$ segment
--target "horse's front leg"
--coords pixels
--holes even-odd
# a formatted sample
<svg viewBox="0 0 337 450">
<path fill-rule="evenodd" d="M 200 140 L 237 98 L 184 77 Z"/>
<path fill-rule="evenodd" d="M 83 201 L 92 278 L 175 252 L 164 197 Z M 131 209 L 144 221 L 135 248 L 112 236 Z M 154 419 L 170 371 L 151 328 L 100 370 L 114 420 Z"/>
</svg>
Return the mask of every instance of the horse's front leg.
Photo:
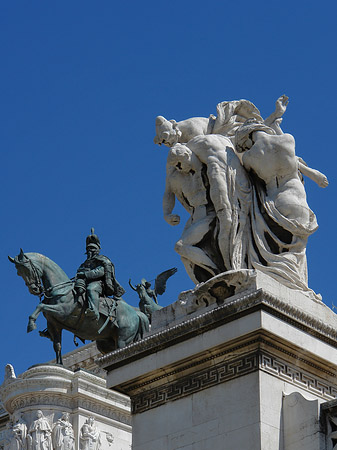
<svg viewBox="0 0 337 450">
<path fill-rule="evenodd" d="M 29 316 L 29 320 L 27 328 L 27 334 L 35 329 L 36 329 L 36 320 L 42 309 L 42 303 L 40 303 L 36 308 L 33 313 Z"/>
<path fill-rule="evenodd" d="M 27 333 L 28 333 L 36 329 L 36 322 L 37 318 L 41 311 L 42 312 L 51 312 L 58 313 L 60 308 L 56 305 L 48 305 L 43 303 L 39 303 L 33 313 L 29 316 L 29 320 L 27 328 Z"/>
</svg>

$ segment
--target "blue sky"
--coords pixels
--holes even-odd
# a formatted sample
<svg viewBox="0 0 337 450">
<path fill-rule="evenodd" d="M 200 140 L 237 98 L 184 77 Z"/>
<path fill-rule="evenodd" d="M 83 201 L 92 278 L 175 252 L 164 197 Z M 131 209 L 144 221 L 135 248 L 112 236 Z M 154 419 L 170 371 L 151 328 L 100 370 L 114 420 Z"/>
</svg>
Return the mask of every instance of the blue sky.
<svg viewBox="0 0 337 450">
<path fill-rule="evenodd" d="M 175 301 L 179 293 L 193 286 L 173 248 L 188 217 L 178 208 L 183 217 L 180 227 L 170 227 L 162 217 L 162 200 L 167 149 L 153 144 L 155 116 L 160 115 L 178 120 L 215 113 L 217 102 L 245 98 L 253 102 L 265 118 L 273 111 L 275 100 L 283 93 L 291 98 L 282 128 L 295 136 L 297 153 L 311 166 L 324 172 L 331 183 L 325 191 L 306 179 L 308 202 L 317 216 L 320 228 L 309 240 L 307 249 L 310 287 L 321 294 L 325 303 L 331 307 L 335 297 L 336 171 L 336 77 L 337 7 L 335 1 L 277 1 L 205 2 L 198 1 L 142 2 L 83 1 L 27 2 L 13 0 L 0 5 L 0 25 L 2 69 L 0 75 L 2 167 L 1 181 L 2 215 L 1 273 L 2 277 L 2 317 L 0 369 L 9 361 L 19 374 L 33 364 L 51 360 L 54 356 L 51 343 L 34 332 L 26 334 L 28 318 L 35 308 L 38 298 L 31 296 L 6 256 L 18 254 L 20 248 L 45 254 L 59 264 L 71 278 L 85 258 L 85 238 L 93 225 L 101 240 L 102 250 L 115 264 L 118 281 L 128 290 L 124 299 L 135 306 L 138 302 L 137 295 L 127 287 L 129 277 L 136 283 L 143 277 L 152 280 L 161 271 L 176 266 L 179 271 L 169 282 L 167 291 L 160 300 L 162 306 Z M 64 332 L 64 352 L 74 349 L 71 334 Z M 42 315 L 37 322 L 40 331 L 47 326 Z"/>
</svg>

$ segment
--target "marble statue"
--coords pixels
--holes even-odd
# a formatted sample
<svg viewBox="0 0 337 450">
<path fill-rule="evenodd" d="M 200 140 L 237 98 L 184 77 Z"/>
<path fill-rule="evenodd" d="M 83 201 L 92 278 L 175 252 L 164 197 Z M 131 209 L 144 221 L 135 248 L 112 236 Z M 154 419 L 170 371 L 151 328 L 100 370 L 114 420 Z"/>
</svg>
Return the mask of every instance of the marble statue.
<svg viewBox="0 0 337 450">
<path fill-rule="evenodd" d="M 254 269 L 261 270 L 287 286 L 307 292 L 309 296 L 316 297 L 308 287 L 306 259 L 305 255 L 307 239 L 317 228 L 316 217 L 307 204 L 302 175 L 308 176 L 321 187 L 326 187 L 328 183 L 326 176 L 318 171 L 309 167 L 295 152 L 295 142 L 293 136 L 283 133 L 280 125 L 288 104 L 288 97 L 282 95 L 276 102 L 275 111 L 264 121 L 258 110 L 251 102 L 244 100 L 218 103 L 217 117 L 188 119 L 180 122 L 168 121 L 162 116 L 157 117 L 155 142 L 170 147 L 167 158 L 166 185 L 163 201 L 164 218 L 171 225 L 179 225 L 180 217 L 173 213 L 176 198 L 190 215 L 180 239 L 174 247 L 180 256 L 190 278 L 197 284 L 229 270 Z"/>
<path fill-rule="evenodd" d="M 72 425 L 70 422 L 70 414 L 65 412 L 59 420 L 54 424 L 52 436 L 54 450 L 75 450 L 75 441 L 73 429 Z"/>
<path fill-rule="evenodd" d="M 41 410 L 38 410 L 36 414 L 36 420 L 33 421 L 28 431 L 29 437 L 28 441 L 29 443 L 29 447 L 33 450 L 52 450 L 52 441 L 51 434 L 52 430 L 50 425 L 47 419 Z"/>
<path fill-rule="evenodd" d="M 318 227 L 315 215 L 308 206 L 304 186 L 299 174 L 299 170 L 304 174 L 306 168 L 298 159 L 295 154 L 295 141 L 292 135 L 283 133 L 279 126 L 274 129 L 258 122 L 253 119 L 249 119 L 236 131 L 236 150 L 242 154 L 242 163 L 245 169 L 250 173 L 254 189 L 252 198 L 251 207 L 252 240 L 255 245 L 251 245 L 249 255 L 252 266 L 264 272 L 278 276 L 289 286 L 294 285 L 303 290 L 307 290 L 307 282 L 306 245 L 307 239 Z M 321 174 L 317 178 L 318 183 L 322 188 L 328 184 L 325 176 Z M 312 169 L 307 168 L 307 174 L 314 178 Z"/>
<path fill-rule="evenodd" d="M 175 246 L 175 249 L 180 256 L 187 272 L 194 282 L 203 281 L 196 279 L 194 268 L 199 267 L 199 272 L 206 271 L 209 276 L 214 276 L 218 271 L 216 263 L 212 257 L 208 255 L 205 249 L 201 248 L 200 243 L 209 232 L 210 228 L 216 217 L 213 205 L 208 203 L 207 192 L 208 182 L 203 175 L 202 171 L 203 167 L 199 159 L 185 146 L 180 147 L 177 143 L 169 152 L 167 160 L 166 173 L 166 185 L 163 200 L 163 206 L 164 218 L 169 225 L 174 226 L 180 224 L 180 216 L 173 213 L 175 202 L 177 198 L 191 216 L 184 229 L 182 236 Z"/>
<path fill-rule="evenodd" d="M 217 105 L 217 116 L 211 115 L 207 118 L 201 117 L 195 117 L 178 122 L 173 119 L 168 120 L 161 116 L 157 116 L 156 121 L 156 135 L 154 139 L 154 143 L 160 145 L 164 144 L 168 147 L 172 147 L 175 143 L 186 143 L 196 136 L 214 134 L 221 134 L 233 140 L 236 131 L 246 120 L 251 118 L 263 122 L 263 120 L 259 111 L 254 104 L 246 100 L 240 100 L 238 101 L 226 101 L 222 102 Z M 268 125 L 281 118 L 285 111 L 288 100 L 287 96 L 282 96 L 277 100 L 275 110 L 264 122 Z"/>
<path fill-rule="evenodd" d="M 6 364 L 5 369 L 5 375 L 4 382 L 7 383 L 15 379 L 16 379 L 15 370 L 14 372 L 14 367 L 10 364 Z"/>
<path fill-rule="evenodd" d="M 80 450 L 101 450 L 101 435 L 96 425 L 94 417 L 90 416 L 85 422 L 80 431 Z"/>
<path fill-rule="evenodd" d="M 191 220 L 187 223 L 181 239 L 176 245 L 176 251 L 182 256 L 185 267 L 192 266 L 185 261 L 193 262 L 194 269 L 186 271 L 195 273 L 197 282 L 205 281 L 204 276 L 207 271 L 213 275 L 229 270 L 246 267 L 244 242 L 242 236 L 246 229 L 250 185 L 247 175 L 234 151 L 234 147 L 229 139 L 220 135 L 208 135 L 194 137 L 186 144 L 177 144 L 172 148 L 172 152 L 183 154 L 187 165 L 188 160 L 192 165 L 190 172 L 190 178 L 194 178 L 197 172 L 194 161 L 198 160 L 204 169 L 204 185 L 202 191 L 207 186 L 206 192 L 207 204 L 206 209 L 207 213 L 205 220 L 199 221 L 195 214 L 195 210 L 192 210 Z M 203 252 L 205 261 L 198 261 L 197 253 L 203 250 L 203 244 L 199 245 L 209 231 L 215 244 L 219 247 L 221 258 L 213 259 L 211 268 L 206 262 L 207 250 Z M 178 163 L 174 165 L 176 171 L 183 171 L 184 165 Z M 201 239 L 197 241 L 198 234 L 195 230 L 203 228 Z M 167 196 L 167 189 L 165 191 L 163 204 L 165 205 Z M 196 266 L 200 267 L 205 270 L 197 272 Z M 206 230 L 206 223 L 210 223 L 211 227 Z M 191 193 L 196 191 L 197 187 L 193 186 Z M 192 240 L 193 235 L 193 249 L 189 244 Z M 170 164 L 170 154 L 167 162 Z M 191 188 L 194 183 L 190 183 Z M 206 279 L 210 278 L 207 274 Z M 216 221 L 212 220 L 216 217 Z"/>
<path fill-rule="evenodd" d="M 8 450 L 27 450 L 28 446 L 27 433 L 27 425 L 23 418 L 21 413 L 18 419 L 14 420 L 10 423 L 11 439 L 10 438 L 9 443 Z"/>
</svg>

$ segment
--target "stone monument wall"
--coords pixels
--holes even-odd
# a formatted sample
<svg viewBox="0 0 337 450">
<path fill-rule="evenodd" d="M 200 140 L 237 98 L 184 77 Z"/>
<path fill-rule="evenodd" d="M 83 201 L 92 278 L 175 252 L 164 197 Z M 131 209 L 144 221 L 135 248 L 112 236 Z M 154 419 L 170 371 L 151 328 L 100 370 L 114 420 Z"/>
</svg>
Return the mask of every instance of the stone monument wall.
<svg viewBox="0 0 337 450">
<path fill-rule="evenodd" d="M 106 389 L 105 380 L 97 376 L 82 370 L 73 371 L 54 364 L 46 364 L 32 367 L 16 378 L 12 366 L 7 366 L 7 373 L 5 381 L 1 387 L 1 397 L 4 408 L 8 412 L 5 428 L 1 430 L 0 443 L 5 450 L 107 450 L 113 445 L 116 449 L 129 450 L 131 446 L 131 428 L 130 401 L 128 397 L 122 394 Z M 39 433 L 33 430 L 38 420 L 43 424 L 40 428 L 46 427 L 47 443 L 33 447 Z M 61 439 L 63 434 L 74 436 L 67 443 L 60 447 L 57 443 L 57 436 L 56 429 L 59 425 Z M 19 441 L 17 437 L 17 428 L 25 430 L 24 442 Z"/>
<path fill-rule="evenodd" d="M 239 287 L 235 293 L 221 301 L 215 297 L 212 302 L 205 286 L 201 296 L 198 291 L 183 295 L 177 302 L 153 314 L 152 331 L 144 340 L 100 358 L 98 363 L 108 371 L 107 386 L 131 396 L 133 419 L 133 450 L 196 450 L 209 448 L 231 450 L 237 448 L 299 450 L 320 450 L 325 448 L 326 433 L 321 421 L 320 407 L 337 398 L 337 348 L 336 315 L 321 302 L 312 300 L 303 294 L 287 288 L 260 273 L 243 287 Z"/>
</svg>

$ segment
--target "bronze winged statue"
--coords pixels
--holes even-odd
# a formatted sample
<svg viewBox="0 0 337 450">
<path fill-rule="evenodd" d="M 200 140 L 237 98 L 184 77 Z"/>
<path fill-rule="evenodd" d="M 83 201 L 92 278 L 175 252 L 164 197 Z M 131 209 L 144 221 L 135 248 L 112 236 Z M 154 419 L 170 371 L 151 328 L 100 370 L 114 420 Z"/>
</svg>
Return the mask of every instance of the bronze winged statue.
<svg viewBox="0 0 337 450">
<path fill-rule="evenodd" d="M 177 272 L 177 268 L 171 268 L 161 273 L 156 277 L 154 289 L 151 289 L 151 283 L 144 278 L 142 278 L 140 284 L 133 286 L 129 278 L 129 284 L 132 289 L 137 292 L 140 300 L 139 303 L 139 307 L 140 311 L 144 313 L 148 318 L 151 323 L 151 317 L 153 312 L 163 308 L 158 304 L 157 295 L 163 295 L 166 289 L 166 284 L 168 279 Z"/>
</svg>

